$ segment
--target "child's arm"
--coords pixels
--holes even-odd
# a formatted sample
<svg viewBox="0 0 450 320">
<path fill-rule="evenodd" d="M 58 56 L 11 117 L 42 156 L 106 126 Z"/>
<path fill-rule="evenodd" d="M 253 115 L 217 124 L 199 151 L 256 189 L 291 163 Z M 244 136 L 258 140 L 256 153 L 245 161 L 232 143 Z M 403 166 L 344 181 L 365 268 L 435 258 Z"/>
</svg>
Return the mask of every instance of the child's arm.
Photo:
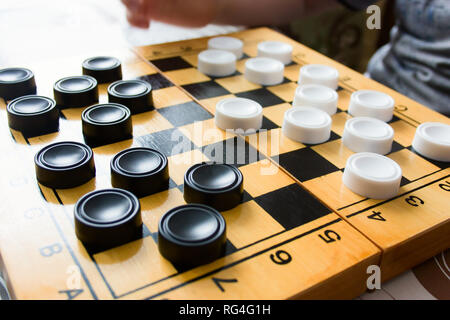
<svg viewBox="0 0 450 320">
<path fill-rule="evenodd" d="M 288 22 L 296 18 L 300 18 L 307 14 L 312 14 L 329 7 L 338 5 L 336 0 L 222 0 L 121 0 L 127 6 L 127 18 L 132 25 L 145 28 L 149 26 L 149 20 L 155 20 L 173 24 L 194 27 L 198 27 L 203 26 L 209 23 L 243 25 L 280 24 Z"/>
</svg>

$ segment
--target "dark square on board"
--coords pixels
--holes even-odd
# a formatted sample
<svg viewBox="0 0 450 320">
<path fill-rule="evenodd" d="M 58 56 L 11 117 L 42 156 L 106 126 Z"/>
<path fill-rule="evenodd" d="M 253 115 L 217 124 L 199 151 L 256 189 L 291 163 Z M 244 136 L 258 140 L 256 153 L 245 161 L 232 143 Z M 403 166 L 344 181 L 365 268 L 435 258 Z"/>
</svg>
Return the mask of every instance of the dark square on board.
<svg viewBox="0 0 450 320">
<path fill-rule="evenodd" d="M 243 139 L 239 137 L 235 137 L 202 147 L 203 153 L 212 161 L 219 163 L 223 163 L 236 165 L 237 167 L 245 165 L 256 162 L 260 160 L 265 159 L 265 157 Z"/>
<path fill-rule="evenodd" d="M 285 102 L 280 98 L 265 88 L 260 88 L 262 89 L 259 89 L 237 93 L 236 96 L 243 98 L 247 98 L 255 101 L 259 103 L 263 107 L 271 106 L 281 104 Z"/>
<path fill-rule="evenodd" d="M 172 58 L 167 58 L 154 60 L 150 60 L 150 62 L 154 64 L 159 69 L 164 72 L 182 69 L 187 68 L 192 68 L 192 65 L 190 64 L 185 60 L 180 57 L 170 57 Z"/>
<path fill-rule="evenodd" d="M 147 147 L 152 148 L 158 150 L 164 154 L 168 157 L 172 155 L 178 154 L 190 151 L 196 147 L 193 142 L 188 139 L 183 133 L 176 128 L 173 128 L 165 130 L 156 132 L 142 136 L 135 139 L 142 147 Z"/>
<path fill-rule="evenodd" d="M 198 83 L 183 85 L 182 87 L 186 90 L 193 96 L 197 99 L 205 99 L 217 97 L 225 95 L 230 94 L 230 92 L 214 81 L 212 80 L 210 81 L 202 82 Z"/>
<path fill-rule="evenodd" d="M 142 76 L 137 78 L 138 79 L 148 82 L 152 87 L 153 90 L 157 90 L 173 86 L 175 85 L 169 80 L 159 73 L 154 74 Z"/>
<path fill-rule="evenodd" d="M 330 213 L 329 209 L 307 191 L 297 184 L 292 184 L 285 187 L 260 196 L 254 200 L 279 223 L 287 230 L 294 228 L 317 219 Z"/>
<path fill-rule="evenodd" d="M 280 166 L 284 168 L 296 178 L 302 182 L 322 176 L 339 170 L 337 167 L 310 148 L 303 148 L 301 149 L 282 154 L 273 158 L 275 161 L 279 162 Z"/>
<path fill-rule="evenodd" d="M 186 125 L 192 123 L 196 121 L 201 121 L 211 119 L 212 115 L 197 103 L 193 101 L 185 103 L 176 105 L 160 109 L 157 111 L 166 118 L 170 123 L 176 127 Z"/>
</svg>

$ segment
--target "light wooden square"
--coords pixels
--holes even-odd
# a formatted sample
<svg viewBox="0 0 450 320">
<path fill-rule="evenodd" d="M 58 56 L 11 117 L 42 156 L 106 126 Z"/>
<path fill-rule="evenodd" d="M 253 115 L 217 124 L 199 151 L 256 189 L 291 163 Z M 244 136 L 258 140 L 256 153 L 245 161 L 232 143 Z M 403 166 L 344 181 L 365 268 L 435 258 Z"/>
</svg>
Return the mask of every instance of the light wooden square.
<svg viewBox="0 0 450 320">
<path fill-rule="evenodd" d="M 228 131 L 225 131 L 217 127 L 214 122 L 215 120 L 214 118 L 203 121 L 198 121 L 188 125 L 179 128 L 179 130 L 193 142 L 197 146 L 203 146 L 211 144 L 231 138 L 235 136 L 235 134 Z"/>
<path fill-rule="evenodd" d="M 228 211 L 222 213 L 225 219 L 227 226 L 227 237 L 236 248 L 240 248 L 273 235 L 284 230 L 282 226 L 254 201 L 248 201 Z"/>
<path fill-rule="evenodd" d="M 416 128 L 410 124 L 402 120 L 401 120 L 390 123 L 391 126 L 394 130 L 394 140 L 400 144 L 405 147 L 412 145 L 412 141 L 413 141 L 416 130 Z"/>
<path fill-rule="evenodd" d="M 149 237 L 138 240 L 116 248 L 93 255 L 98 266 L 106 280 L 117 295 L 123 294 L 127 292 L 164 278 L 177 272 L 170 262 L 163 258 L 159 253 L 156 243 Z"/>
<path fill-rule="evenodd" d="M 269 87 L 268 90 L 270 91 L 279 97 L 283 100 L 287 102 L 293 101 L 294 99 L 296 89 L 298 85 L 294 82 L 290 82 L 283 84 Z"/>
<path fill-rule="evenodd" d="M 264 108 L 263 111 L 264 116 L 276 124 L 281 127 L 283 123 L 284 117 L 285 112 L 292 107 L 292 105 L 288 103 L 284 103 L 282 104 L 276 105 Z"/>
<path fill-rule="evenodd" d="M 173 208 L 181 205 L 185 204 L 182 192 L 177 188 L 173 188 L 151 195 L 144 197 L 140 199 L 141 206 L 142 218 L 144 223 L 150 231 L 154 233 L 158 231 L 158 226 L 160 218 L 168 211 Z"/>
<path fill-rule="evenodd" d="M 299 71 L 301 67 L 301 66 L 296 64 L 294 65 L 293 65 L 285 67 L 285 71 L 284 74 L 286 78 L 292 81 L 297 82 L 299 78 Z"/>
<path fill-rule="evenodd" d="M 230 92 L 233 93 L 237 93 L 247 91 L 255 90 L 261 88 L 262 86 L 251 82 L 246 79 L 244 75 L 239 75 L 235 76 L 217 79 L 215 81 Z"/>
<path fill-rule="evenodd" d="M 216 105 L 219 101 L 223 99 L 237 97 L 234 95 L 230 95 L 232 94 L 228 95 L 217 97 L 205 99 L 200 100 L 200 104 L 207 109 L 210 113 L 215 114 L 215 111 Z"/>
<path fill-rule="evenodd" d="M 336 209 L 344 207 L 362 200 L 365 198 L 353 192 L 349 189 L 343 184 L 342 177 L 343 173 L 341 171 L 337 171 L 327 175 L 306 181 L 302 184 L 309 190 L 317 197 L 324 200 L 329 206 L 336 210 Z"/>
<path fill-rule="evenodd" d="M 402 169 L 402 175 L 409 180 L 415 180 L 420 178 L 431 173 L 438 171 L 440 167 L 438 167 L 419 156 L 408 149 L 404 149 L 388 155 L 388 157 L 397 162 Z"/>
<path fill-rule="evenodd" d="M 180 89 L 174 86 L 170 87 L 152 91 L 154 103 L 155 108 L 163 108 L 169 106 L 180 104 L 192 101 L 190 97 Z"/>
<path fill-rule="evenodd" d="M 344 111 L 348 110 L 349 105 L 351 96 L 352 93 L 344 89 L 337 92 L 338 94 L 338 108 L 339 108 Z"/>
<path fill-rule="evenodd" d="M 285 136 L 280 128 L 279 128 L 268 131 L 264 131 L 257 134 L 250 135 L 246 137 L 248 143 L 265 155 L 271 157 L 275 156 L 292 151 L 301 149 L 305 147 L 303 144 L 290 139 Z"/>
<path fill-rule="evenodd" d="M 211 80 L 210 78 L 197 70 L 198 69 L 192 68 L 185 68 L 187 69 L 182 69 L 178 70 L 165 72 L 165 75 L 174 83 L 178 85 L 182 85 L 191 84 L 208 81 Z"/>
<path fill-rule="evenodd" d="M 187 170 L 193 165 L 199 163 L 203 161 L 210 161 L 200 150 L 196 149 L 191 151 L 175 155 L 168 157 L 169 165 L 169 170 L 171 179 L 174 180 L 177 185 L 183 184 L 184 180 L 184 175 Z"/>
<path fill-rule="evenodd" d="M 284 187 L 294 183 L 292 179 L 269 160 L 265 159 L 239 168 L 244 176 L 244 188 L 252 197 L 256 197 Z"/>
<path fill-rule="evenodd" d="M 337 167 L 341 169 L 345 167 L 348 157 L 355 153 L 349 149 L 343 144 L 342 139 L 338 139 L 312 147 L 312 149 Z"/>
<path fill-rule="evenodd" d="M 344 130 L 346 121 L 351 118 L 353 118 L 351 116 L 344 112 L 340 112 L 332 116 L 332 124 L 331 128 L 333 131 L 341 136 L 343 135 Z"/>
<path fill-rule="evenodd" d="M 135 137 L 140 136 L 168 129 L 173 128 L 173 125 L 159 113 L 155 110 L 143 113 L 132 116 L 133 128 L 133 134 Z"/>
</svg>

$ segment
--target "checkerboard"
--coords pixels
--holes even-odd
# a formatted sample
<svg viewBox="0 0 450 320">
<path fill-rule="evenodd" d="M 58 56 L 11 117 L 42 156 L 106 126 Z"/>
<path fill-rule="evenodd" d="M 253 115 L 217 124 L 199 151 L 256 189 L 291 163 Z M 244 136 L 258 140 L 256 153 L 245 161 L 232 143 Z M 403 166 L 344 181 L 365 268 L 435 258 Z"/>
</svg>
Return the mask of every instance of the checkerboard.
<svg viewBox="0 0 450 320">
<path fill-rule="evenodd" d="M 244 58 L 238 61 L 236 74 L 221 78 L 207 77 L 196 69 L 198 52 L 207 48 L 206 39 L 148 48 L 138 48 L 140 55 L 150 61 L 169 78 L 186 90 L 201 104 L 214 114 L 216 103 L 223 98 L 236 96 L 253 99 L 263 106 L 263 131 L 245 138 L 247 142 L 269 158 L 297 182 L 322 201 L 326 205 L 372 240 L 384 252 L 381 265 L 382 278 L 386 280 L 413 266 L 450 245 L 450 216 L 448 211 L 449 195 L 449 163 L 440 162 L 426 159 L 415 152 L 411 145 L 418 124 L 429 121 L 450 123 L 449 119 L 362 75 L 274 31 L 264 28 L 241 32 L 235 36 L 244 41 Z M 384 92 L 392 96 L 396 102 L 395 115 L 389 123 L 395 132 L 392 150 L 388 156 L 399 164 L 403 171 L 400 194 L 390 201 L 378 201 L 364 198 L 348 190 L 342 183 L 342 176 L 346 161 L 353 152 L 343 145 L 342 138 L 345 122 L 351 117 L 347 112 L 351 94 L 357 90 L 370 89 Z M 332 130 L 330 140 L 318 145 L 307 145 L 295 142 L 283 136 L 281 128 L 285 111 L 291 107 L 301 66 L 312 63 L 325 64 L 336 68 L 340 71 L 338 111 L 332 118 Z M 267 40 L 276 40 L 290 43 L 293 47 L 293 62 L 285 68 L 285 78 L 281 84 L 273 86 L 261 86 L 247 81 L 243 75 L 246 60 L 257 55 L 257 43 Z"/>
<path fill-rule="evenodd" d="M 233 35 L 244 40 L 246 57 L 238 62 L 238 72 L 230 78 L 209 78 L 196 70 L 196 56 L 206 45 L 207 38 L 140 48 L 103 52 L 86 52 L 85 56 L 65 57 L 58 61 L 29 63 L 36 76 L 39 94 L 52 96 L 52 83 L 64 76 L 80 74 L 83 58 L 104 54 L 114 56 L 122 60 L 124 79 L 142 79 L 152 84 L 155 110 L 133 116 L 133 139 L 94 148 L 96 178 L 77 188 L 58 190 L 38 185 L 34 175 L 34 154 L 47 143 L 67 140 L 83 142 L 80 117 L 83 108 L 61 110 L 60 132 L 29 138 L 7 127 L 5 101 L 0 101 L 0 142 L 3 148 L 0 162 L 6 170 L 0 182 L 3 191 L 0 212 L 0 243 L 1 265 L 12 293 L 15 298 L 76 299 L 237 299 L 352 298 L 365 291 L 368 265 L 381 265 L 383 278 L 387 278 L 428 257 L 449 244 L 448 181 L 449 169 L 442 164 L 430 162 L 415 154 L 409 145 L 419 118 L 446 121 L 433 112 L 382 87 L 269 29 L 260 28 Z M 173 207 L 183 204 L 183 176 L 188 167 L 204 160 L 225 161 L 237 165 L 244 175 L 244 200 L 238 207 L 222 213 L 227 223 L 227 243 L 224 257 L 208 264 L 185 271 L 161 257 L 157 248 L 157 227 L 160 216 Z M 77 200 L 88 191 L 110 187 L 109 161 L 116 153 L 132 146 L 145 146 L 158 149 L 168 156 L 170 179 L 169 189 L 140 199 L 144 224 L 142 236 L 132 242 L 104 251 L 92 251 L 79 242 L 74 233 L 73 208 Z M 343 124 L 348 115 L 345 111 L 349 94 L 361 83 L 387 91 L 397 99 L 396 119 L 391 124 L 397 132 L 395 150 L 391 155 L 405 169 L 401 195 L 391 201 L 380 202 L 361 198 L 342 187 L 340 178 L 348 151 L 340 143 Z M 319 146 L 307 146 L 287 140 L 280 133 L 281 120 L 292 99 L 300 64 L 322 62 L 338 67 L 341 71 L 340 112 L 334 116 L 332 140 Z M 283 40 L 294 45 L 294 63 L 287 67 L 283 85 L 264 87 L 247 82 L 242 75 L 245 58 L 256 55 L 256 44 L 263 40 Z M 250 97 L 264 106 L 264 131 L 248 136 L 237 135 L 215 128 L 213 116 L 216 101 L 229 96 Z M 282 142 L 277 150 L 260 143 L 262 134 Z M 99 85 L 100 102 L 107 102 L 106 85 Z M 412 170 L 406 170 L 400 159 L 404 159 Z"/>
</svg>

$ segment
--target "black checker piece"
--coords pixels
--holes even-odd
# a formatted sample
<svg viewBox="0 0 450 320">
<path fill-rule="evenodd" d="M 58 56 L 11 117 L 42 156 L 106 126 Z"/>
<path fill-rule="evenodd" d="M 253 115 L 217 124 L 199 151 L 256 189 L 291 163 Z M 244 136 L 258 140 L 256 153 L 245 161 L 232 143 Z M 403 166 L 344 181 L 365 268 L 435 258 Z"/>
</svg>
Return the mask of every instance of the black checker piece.
<svg viewBox="0 0 450 320">
<path fill-rule="evenodd" d="M 185 103 L 176 105 L 160 109 L 157 111 L 164 116 L 170 123 L 176 127 L 183 126 L 192 123 L 196 121 L 201 121 L 211 119 L 212 115 L 198 104 L 192 101 Z"/>
<path fill-rule="evenodd" d="M 231 165 L 225 164 L 219 164 L 212 162 L 204 162 L 190 167 L 185 174 L 184 179 L 184 198 L 187 203 L 201 203 L 212 207 L 220 211 L 232 209 L 241 203 L 243 196 L 243 176 L 239 169 Z"/>
<path fill-rule="evenodd" d="M 11 100 L 22 96 L 36 94 L 36 85 L 34 76 L 33 72 L 28 69 L 24 68 L 7 68 L 3 69 L 0 69 L 0 96 L 6 100 Z"/>
<path fill-rule="evenodd" d="M 152 86 L 148 82 L 141 80 L 120 80 L 111 84 L 107 89 L 109 102 L 116 103 L 124 105 L 129 108 L 132 114 L 136 114 L 152 110 L 154 109 L 152 90 Z"/>
<path fill-rule="evenodd" d="M 104 190 L 97 190 L 89 193 L 80 198 L 74 207 L 75 229 L 78 239 L 91 250 L 102 248 L 106 249 L 127 243 L 134 240 L 142 235 L 142 222 L 140 204 L 138 199 L 131 193 L 125 190 L 119 189 L 106 189 Z"/>
<path fill-rule="evenodd" d="M 9 127 L 22 132 L 24 136 L 31 137 L 58 131 L 59 127 L 59 111 L 56 107 L 56 103 L 53 99 L 41 96 L 30 95 L 17 98 L 10 102 L 7 106 L 7 111 Z"/>
<path fill-rule="evenodd" d="M 178 268 L 189 268 L 208 263 L 224 256 L 226 248 L 226 224 L 222 215 L 216 210 L 210 207 L 199 204 L 190 204 L 171 209 L 160 219 L 158 231 L 158 247 L 161 255 L 173 263 Z"/>
<path fill-rule="evenodd" d="M 276 161 L 284 168 L 296 178 L 302 182 L 322 176 L 339 170 L 337 167 L 310 148 L 303 148 L 301 149 L 282 154 L 272 158 Z"/>
<path fill-rule="evenodd" d="M 111 182 L 113 187 L 127 190 L 139 197 L 150 195 L 169 188 L 169 174 L 167 157 L 155 149 L 145 148 L 131 148 L 122 151 L 115 155 L 111 161 Z"/>
<path fill-rule="evenodd" d="M 255 201 L 280 224 L 287 230 L 294 228 L 317 219 L 330 213 L 330 210 L 322 204 L 308 192 L 298 185 L 296 183 L 255 198 Z"/>
<path fill-rule="evenodd" d="M 110 83 L 122 79 L 122 75 L 121 62 L 117 58 L 106 56 L 99 56 L 97 57 L 92 57 L 85 60 L 82 64 L 82 69 L 83 75 L 88 75 L 94 77 L 98 83 Z"/>
<path fill-rule="evenodd" d="M 41 149 L 35 156 L 35 167 L 37 179 L 40 183 L 48 187 L 62 189 L 75 187 L 85 183 L 92 179 L 95 175 L 95 168 L 92 150 L 86 145 L 76 142 L 58 142 L 49 145 Z"/>
<path fill-rule="evenodd" d="M 97 81 L 94 77 L 83 75 L 85 76 L 75 76 L 63 78 L 57 81 L 54 85 L 53 90 L 56 103 L 60 108 L 78 108 L 88 106 L 98 102 L 99 98 Z"/>
<path fill-rule="evenodd" d="M 82 129 L 84 138 L 87 144 L 93 147 L 112 143 L 132 138 L 132 120 L 130 110 L 125 106 L 114 103 L 109 103 L 105 104 L 100 104 L 89 107 L 83 111 L 81 116 L 82 120 Z"/>
</svg>

